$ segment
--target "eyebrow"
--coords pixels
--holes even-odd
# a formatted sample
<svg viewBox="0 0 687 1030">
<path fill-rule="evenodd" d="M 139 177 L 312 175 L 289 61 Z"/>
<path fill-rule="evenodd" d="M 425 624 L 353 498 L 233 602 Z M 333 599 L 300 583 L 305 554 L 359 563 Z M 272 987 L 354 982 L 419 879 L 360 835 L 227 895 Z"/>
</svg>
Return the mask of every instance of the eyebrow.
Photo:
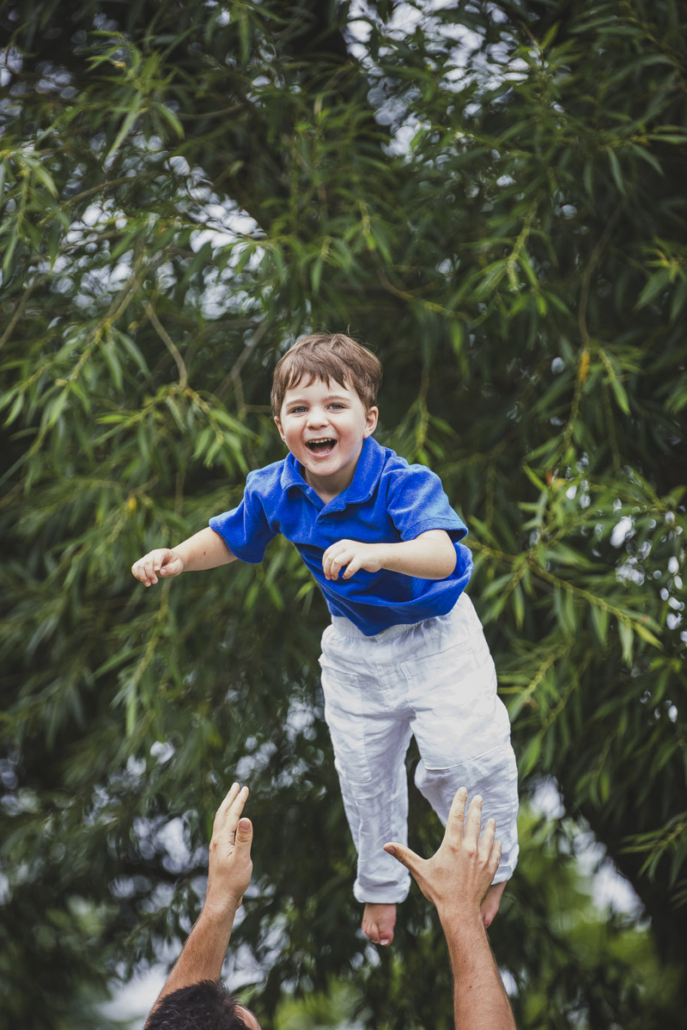
<svg viewBox="0 0 687 1030">
<path fill-rule="evenodd" d="M 327 395 L 324 399 L 327 401 L 337 400 L 346 401 L 350 400 L 350 396 L 334 394 L 332 395 Z M 295 398 L 287 402 L 286 406 L 289 407 L 296 404 L 305 404 L 310 403 L 304 398 Z"/>
</svg>

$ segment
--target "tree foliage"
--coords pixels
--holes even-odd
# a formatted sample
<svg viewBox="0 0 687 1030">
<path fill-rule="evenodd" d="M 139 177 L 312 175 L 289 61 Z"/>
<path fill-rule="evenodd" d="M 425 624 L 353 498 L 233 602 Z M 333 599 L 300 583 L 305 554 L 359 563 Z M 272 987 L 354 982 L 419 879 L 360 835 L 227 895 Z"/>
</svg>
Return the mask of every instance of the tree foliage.
<svg viewBox="0 0 687 1030">
<path fill-rule="evenodd" d="M 6 0 L 0 4 L 3 42 L 0 347 L 3 427 L 2 704 L 2 1005 L 23 1027 L 77 1026 L 73 999 L 156 954 L 162 941 L 181 938 L 198 909 L 211 814 L 233 777 L 249 780 L 256 828 L 256 885 L 234 942 L 266 969 L 252 1001 L 265 1017 L 285 995 L 326 991 L 335 977 L 363 986 L 368 1025 L 391 1028 L 450 1025 L 448 970 L 440 934 L 416 893 L 404 907 L 396 950 L 377 961 L 356 931 L 359 915 L 350 898 L 353 857 L 322 716 L 315 662 L 326 609 L 291 547 L 275 540 L 262 567 L 232 566 L 144 591 L 130 576 L 129 565 L 148 548 L 175 543 L 239 500 L 246 472 L 283 455 L 267 406 L 271 368 L 284 347 L 310 329 L 348 330 L 376 349 L 385 367 L 379 439 L 436 470 L 469 527 L 477 570 L 469 591 L 483 619 L 510 712 L 525 798 L 544 777 L 556 780 L 568 818 L 591 830 L 642 899 L 665 990 L 652 989 L 656 971 L 612 943 L 614 928 L 553 931 L 555 860 L 536 869 L 537 843 L 531 836 L 492 936 L 500 964 L 514 977 L 516 1014 L 521 1027 L 678 1026 L 684 1010 L 687 829 L 683 601 L 687 270 L 685 235 L 686 18 L 675 0 L 600 2 L 317 3 L 313 0 L 135 0 Z M 413 796 L 410 840 L 428 851 L 439 839 L 435 817 Z M 556 822 L 542 829 L 541 847 L 566 853 Z"/>
</svg>

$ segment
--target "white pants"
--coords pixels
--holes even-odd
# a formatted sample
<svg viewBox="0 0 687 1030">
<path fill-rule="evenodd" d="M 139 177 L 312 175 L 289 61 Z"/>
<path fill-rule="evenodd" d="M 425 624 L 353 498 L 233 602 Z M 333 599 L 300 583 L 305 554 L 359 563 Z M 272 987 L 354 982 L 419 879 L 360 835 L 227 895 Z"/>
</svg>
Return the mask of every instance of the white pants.
<svg viewBox="0 0 687 1030">
<path fill-rule="evenodd" d="M 508 713 L 497 695 L 495 669 L 481 625 L 470 599 L 463 593 L 451 613 L 409 626 L 395 626 L 373 637 L 366 637 L 348 619 L 335 617 L 323 634 L 321 662 L 326 721 L 330 730 L 345 809 L 358 854 L 358 866 L 354 892 L 358 902 L 400 902 L 406 898 L 411 880 L 405 867 L 383 851 L 383 843 L 394 840 L 406 845 L 408 800 L 405 757 L 412 733 L 417 741 L 421 758 L 415 772 L 415 783 L 445 825 L 455 791 L 461 786 L 484 798 L 483 820 L 494 817 L 503 852 L 494 883 L 509 879 L 518 857 L 516 818 L 518 807 L 516 762 L 511 745 Z"/>
</svg>

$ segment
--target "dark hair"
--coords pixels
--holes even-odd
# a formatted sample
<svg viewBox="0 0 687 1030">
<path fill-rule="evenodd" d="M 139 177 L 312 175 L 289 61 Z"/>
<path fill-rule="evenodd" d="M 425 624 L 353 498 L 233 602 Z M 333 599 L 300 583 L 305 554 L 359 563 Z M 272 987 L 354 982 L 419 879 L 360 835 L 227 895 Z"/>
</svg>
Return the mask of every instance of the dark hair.
<svg viewBox="0 0 687 1030">
<path fill-rule="evenodd" d="M 382 378 L 382 367 L 377 357 L 369 350 L 350 337 L 343 334 L 316 333 L 302 338 L 284 354 L 275 367 L 271 398 L 273 415 L 279 416 L 286 391 L 297 384 L 306 376 L 312 381 L 318 379 L 328 383 L 332 379 L 341 386 L 352 385 L 368 410 L 374 404 Z"/>
<path fill-rule="evenodd" d="M 210 980 L 206 980 L 177 990 L 165 997 L 151 1014 L 145 1025 L 145 1030 L 247 1030 L 246 1026 L 237 1010 L 238 1003 L 222 983 Z"/>
</svg>

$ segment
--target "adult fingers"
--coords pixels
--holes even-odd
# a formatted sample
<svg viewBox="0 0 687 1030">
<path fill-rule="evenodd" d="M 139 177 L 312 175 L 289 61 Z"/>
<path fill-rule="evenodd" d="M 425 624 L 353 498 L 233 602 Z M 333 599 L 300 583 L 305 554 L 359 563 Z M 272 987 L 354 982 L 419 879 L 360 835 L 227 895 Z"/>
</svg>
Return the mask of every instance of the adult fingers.
<svg viewBox="0 0 687 1030">
<path fill-rule="evenodd" d="M 463 833 L 465 813 L 465 809 L 468 792 L 466 787 L 460 787 L 454 796 L 446 825 L 444 840 L 454 845 L 459 844 L 463 838 Z"/>
<path fill-rule="evenodd" d="M 236 844 L 237 848 L 246 848 L 250 849 L 253 837 L 253 828 L 251 820 L 247 818 L 241 818 L 238 823 L 236 839 Z"/>
<path fill-rule="evenodd" d="M 465 823 L 464 836 L 464 842 L 473 847 L 477 848 L 481 824 L 483 798 L 479 795 L 475 795 L 471 801 Z"/>
<path fill-rule="evenodd" d="M 500 840 L 495 840 L 492 844 L 491 852 L 488 863 L 487 868 L 492 880 L 496 873 L 500 862 L 502 850 L 502 844 Z"/>
<path fill-rule="evenodd" d="M 230 806 L 227 813 L 226 828 L 231 836 L 235 835 L 241 815 L 249 794 L 249 788 L 246 786 L 242 786 Z"/>
<path fill-rule="evenodd" d="M 234 782 L 221 803 L 215 815 L 213 826 L 213 833 L 219 829 L 223 825 L 227 818 L 230 809 L 234 801 L 240 792 L 241 788 L 238 782 Z"/>
<path fill-rule="evenodd" d="M 485 827 L 479 839 L 478 852 L 480 860 L 486 867 L 489 862 L 494 843 L 496 826 L 494 818 L 491 818 L 486 821 Z"/>
</svg>

